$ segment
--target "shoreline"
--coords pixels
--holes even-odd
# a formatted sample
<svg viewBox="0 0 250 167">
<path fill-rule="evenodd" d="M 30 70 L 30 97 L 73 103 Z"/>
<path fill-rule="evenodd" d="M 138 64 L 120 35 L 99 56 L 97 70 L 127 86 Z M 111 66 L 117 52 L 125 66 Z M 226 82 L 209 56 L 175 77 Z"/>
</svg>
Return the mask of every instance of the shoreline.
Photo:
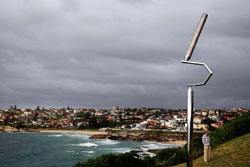
<svg viewBox="0 0 250 167">
<path fill-rule="evenodd" d="M 183 146 L 187 143 L 186 139 L 185 141 L 181 140 L 176 140 L 178 141 L 164 141 L 159 143 L 168 144 L 176 144 L 182 146 L 180 147 L 185 147 Z"/>
<path fill-rule="evenodd" d="M 97 135 L 101 134 L 102 135 L 106 135 L 109 133 L 105 132 L 98 131 L 84 130 L 52 130 L 44 129 L 46 130 L 30 131 L 30 132 L 47 133 L 75 133 L 82 134 Z M 141 140 L 144 141 L 148 141 L 160 143 L 164 144 L 179 145 L 182 147 L 184 147 L 184 146 L 187 142 L 186 140 L 182 140 L 170 141 L 162 141 L 146 140 Z M 112 140 L 111 138 L 110 140 Z M 127 141 L 129 141 L 128 139 Z"/>
<path fill-rule="evenodd" d="M 19 130 L 12 128 L 7 128 L 1 131 L 0 132 L 5 133 L 11 132 L 16 133 L 29 132 L 33 133 L 31 132 L 38 133 L 76 133 L 81 134 L 98 135 L 106 135 L 107 133 L 108 132 L 103 132 L 95 130 L 91 131 L 93 130 L 62 130 L 58 129 L 54 130 L 46 129 L 37 129 Z"/>
<path fill-rule="evenodd" d="M 23 132 L 46 133 L 75 133 L 80 134 L 97 135 L 108 135 L 108 132 L 104 132 L 95 130 L 64 130 L 58 129 L 54 130 L 50 129 L 32 129 L 26 130 L 8 129 L 8 128 L 3 131 L 0 131 L 1 132 L 5 133 L 6 132 L 22 133 Z M 165 144 L 169 144 L 180 145 L 182 147 L 186 144 L 186 140 L 167 141 L 148 140 L 147 140 L 141 140 L 144 141 L 151 141 Z M 126 140 L 125 138 L 124 140 Z"/>
<path fill-rule="evenodd" d="M 39 133 L 71 133 L 86 134 L 94 135 L 98 134 L 96 135 L 101 134 L 107 134 L 107 132 L 96 131 L 86 130 L 38 130 Z"/>
</svg>

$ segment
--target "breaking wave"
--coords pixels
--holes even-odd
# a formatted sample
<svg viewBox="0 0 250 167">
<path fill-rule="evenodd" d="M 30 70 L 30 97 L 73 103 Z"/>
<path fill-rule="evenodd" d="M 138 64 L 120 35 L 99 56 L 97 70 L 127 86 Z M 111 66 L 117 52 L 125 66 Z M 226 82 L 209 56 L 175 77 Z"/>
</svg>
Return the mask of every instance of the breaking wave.
<svg viewBox="0 0 250 167">
<path fill-rule="evenodd" d="M 81 152 L 90 154 L 94 154 L 96 152 L 94 151 L 81 151 Z"/>
<path fill-rule="evenodd" d="M 76 151 L 65 151 L 69 153 L 74 153 Z"/>
<path fill-rule="evenodd" d="M 132 149 L 127 147 L 123 148 L 104 148 L 100 150 L 108 150 L 114 153 L 124 153 L 132 151 Z M 133 150 L 134 150 L 134 149 L 133 148 Z"/>
<path fill-rule="evenodd" d="M 175 147 L 178 145 L 167 144 L 155 142 L 151 142 L 147 141 L 145 142 L 146 144 L 145 145 L 141 145 L 140 148 L 144 151 L 146 151 L 152 149 L 159 149 L 168 148 Z"/>
<path fill-rule="evenodd" d="M 63 135 L 57 134 L 53 135 L 47 135 L 50 137 L 61 137 Z"/>
<path fill-rule="evenodd" d="M 120 142 L 108 139 L 106 139 L 98 141 L 99 144 L 106 145 L 114 145 L 119 143 Z"/>
<path fill-rule="evenodd" d="M 64 133 L 64 135 L 69 137 L 72 138 L 86 139 L 89 139 L 90 135 L 82 134 L 76 134 L 68 133 Z"/>
<path fill-rule="evenodd" d="M 94 143 L 87 142 L 87 143 L 71 144 L 73 146 L 87 147 L 97 147 L 98 145 Z"/>
</svg>

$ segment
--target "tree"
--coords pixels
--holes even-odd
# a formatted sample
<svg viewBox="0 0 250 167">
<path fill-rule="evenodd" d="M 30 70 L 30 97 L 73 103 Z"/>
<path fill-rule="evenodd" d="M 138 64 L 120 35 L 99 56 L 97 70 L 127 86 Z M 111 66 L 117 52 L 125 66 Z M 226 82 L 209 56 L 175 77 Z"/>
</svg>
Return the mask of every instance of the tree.
<svg viewBox="0 0 250 167">
<path fill-rule="evenodd" d="M 203 121 L 203 123 L 210 125 L 210 124 L 216 122 L 211 119 L 207 117 L 207 119 L 206 117 Z"/>
<path fill-rule="evenodd" d="M 100 128 L 99 127 L 97 122 L 97 118 L 95 117 L 91 117 L 89 120 L 89 128 L 94 129 Z"/>
<path fill-rule="evenodd" d="M 22 121 L 18 121 L 12 125 L 17 129 L 23 128 L 23 126 L 24 122 Z"/>
<path fill-rule="evenodd" d="M 208 125 L 209 126 L 209 130 L 212 131 L 213 131 L 216 129 L 210 125 L 213 123 L 215 123 L 215 121 L 207 117 L 207 118 L 204 119 L 203 122 L 204 123 Z"/>
<path fill-rule="evenodd" d="M 168 148 L 170 149 L 166 149 L 159 152 L 155 158 L 158 163 L 163 164 L 165 164 L 162 166 L 170 166 L 183 162 L 187 161 L 186 160 L 186 151 L 184 149 L 174 148 Z"/>
<path fill-rule="evenodd" d="M 103 127 L 110 127 L 111 124 L 110 121 L 109 121 L 106 119 L 101 119 L 99 124 L 101 124 L 98 126 Z"/>
<path fill-rule="evenodd" d="M 38 111 L 40 111 L 40 106 L 38 105 L 36 109 Z"/>
</svg>

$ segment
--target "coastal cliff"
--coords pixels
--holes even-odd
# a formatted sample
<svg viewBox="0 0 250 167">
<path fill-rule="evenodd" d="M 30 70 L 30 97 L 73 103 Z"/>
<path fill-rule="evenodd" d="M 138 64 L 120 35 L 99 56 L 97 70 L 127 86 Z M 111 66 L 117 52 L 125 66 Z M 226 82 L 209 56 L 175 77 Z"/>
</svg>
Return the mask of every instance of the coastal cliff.
<svg viewBox="0 0 250 167">
<path fill-rule="evenodd" d="M 110 132 L 106 134 L 94 135 L 93 135 L 89 138 L 94 139 L 102 139 L 121 140 L 126 140 L 141 141 L 145 140 L 150 141 L 165 142 L 184 141 L 186 140 L 186 133 L 175 133 L 171 132 L 171 133 L 166 132 L 162 132 L 142 131 L 137 132 L 131 131 L 121 131 L 119 132 Z"/>
</svg>

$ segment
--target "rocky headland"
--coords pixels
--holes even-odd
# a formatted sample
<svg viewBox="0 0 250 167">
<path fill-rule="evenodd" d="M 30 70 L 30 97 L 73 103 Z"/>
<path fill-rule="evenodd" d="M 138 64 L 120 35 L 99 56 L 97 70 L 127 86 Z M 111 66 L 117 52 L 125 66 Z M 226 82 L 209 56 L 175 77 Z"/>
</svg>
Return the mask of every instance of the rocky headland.
<svg viewBox="0 0 250 167">
<path fill-rule="evenodd" d="M 173 143 L 176 141 L 184 141 L 185 144 L 186 138 L 186 133 L 178 133 L 169 132 L 171 133 L 165 132 L 161 132 L 143 131 L 138 132 L 128 131 L 121 131 L 119 132 L 109 132 L 106 134 L 101 134 L 93 135 L 89 138 L 94 139 L 101 139 L 120 140 L 126 140 L 141 141 L 145 140 L 149 141 L 164 142 L 169 143 Z"/>
</svg>

